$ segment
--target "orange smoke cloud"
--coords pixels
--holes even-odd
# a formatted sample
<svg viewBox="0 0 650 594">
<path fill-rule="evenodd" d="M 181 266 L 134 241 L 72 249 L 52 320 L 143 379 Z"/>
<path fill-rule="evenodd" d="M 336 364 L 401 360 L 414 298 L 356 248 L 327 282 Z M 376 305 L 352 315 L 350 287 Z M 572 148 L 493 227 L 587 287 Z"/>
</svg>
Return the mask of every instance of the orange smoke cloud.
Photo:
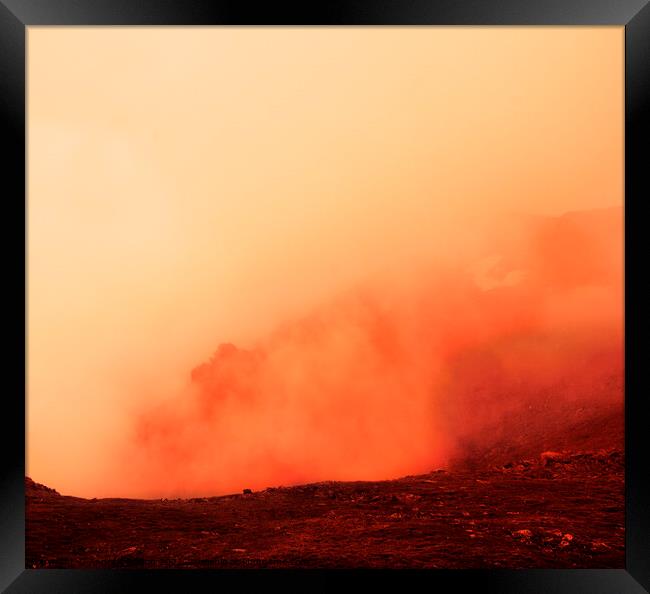
<svg viewBox="0 0 650 594">
<path fill-rule="evenodd" d="M 623 204 L 624 27 L 64 28 L 30 27 L 28 31 L 27 370 L 27 474 L 65 494 L 90 497 L 210 494 L 321 479 L 385 478 L 428 470 L 490 449 L 490 440 L 513 429 L 529 444 L 517 414 L 544 401 L 622 403 L 622 210 L 601 208 Z"/>
<path fill-rule="evenodd" d="M 289 320 L 249 349 L 221 343 L 210 360 L 192 370 L 188 388 L 162 406 L 140 410 L 127 453 L 130 487 L 142 496 L 210 494 L 322 480 L 383 479 L 427 471 L 461 455 L 469 442 L 478 448 L 485 430 L 502 431 L 510 412 L 541 399 L 584 401 L 588 407 L 605 402 L 622 403 L 622 210 L 617 208 L 517 221 L 517 234 L 492 234 L 488 244 L 499 252 L 465 262 L 465 267 L 423 267 L 417 280 L 395 284 L 368 283 L 314 309 L 309 316 Z"/>
</svg>

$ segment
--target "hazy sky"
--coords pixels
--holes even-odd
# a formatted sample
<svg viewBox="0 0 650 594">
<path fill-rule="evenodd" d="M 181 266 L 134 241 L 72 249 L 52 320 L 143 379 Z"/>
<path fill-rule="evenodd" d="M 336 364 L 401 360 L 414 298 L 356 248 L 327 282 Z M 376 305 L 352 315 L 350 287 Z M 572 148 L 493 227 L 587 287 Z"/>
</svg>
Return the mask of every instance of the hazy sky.
<svg viewBox="0 0 650 594">
<path fill-rule="evenodd" d="M 102 28 L 28 27 L 28 291 L 27 474 L 71 495 L 118 494 L 108 473 L 115 444 L 127 439 L 130 415 L 143 401 L 155 402 L 186 382 L 191 369 L 210 355 L 221 341 L 249 345 L 290 316 L 298 316 L 365 279 L 394 279 L 422 258 L 451 259 L 477 240 L 473 230 L 502 214 L 558 215 L 568 211 L 623 205 L 623 27 L 537 28 Z"/>
</svg>

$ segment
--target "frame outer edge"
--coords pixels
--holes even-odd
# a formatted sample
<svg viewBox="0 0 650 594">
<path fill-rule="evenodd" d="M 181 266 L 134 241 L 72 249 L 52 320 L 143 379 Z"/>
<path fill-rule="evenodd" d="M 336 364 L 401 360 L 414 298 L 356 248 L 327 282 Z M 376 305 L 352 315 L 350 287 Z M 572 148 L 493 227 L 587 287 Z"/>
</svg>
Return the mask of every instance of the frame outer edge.
<svg viewBox="0 0 650 594">
<path fill-rule="evenodd" d="M 2 238 L 7 256 L 4 260 L 3 288 L 7 288 L 4 297 L 10 296 L 14 301 L 6 300 L 3 329 L 10 360 L 3 356 L 5 368 L 15 376 L 18 369 L 24 370 L 25 322 L 24 216 L 25 162 L 25 53 L 26 28 L 23 23 L 0 1 L 0 145 L 3 155 L 2 180 L 8 189 L 4 194 L 5 208 L 15 201 L 13 205 L 22 216 L 22 229 L 16 227 L 21 223 L 12 217 L 4 217 Z M 24 458 L 21 453 L 25 446 L 25 403 L 19 392 L 25 388 L 20 378 L 15 384 L 7 387 L 2 399 L 4 426 L 0 434 L 0 547 L 0 590 L 4 589 L 25 569 Z M 16 249 L 14 233 L 23 239 L 23 250 Z"/>
<path fill-rule="evenodd" d="M 643 160 L 644 155 L 631 151 L 633 147 L 640 148 L 649 137 L 650 127 L 647 112 L 650 96 L 650 5 L 645 0 L 638 11 L 630 9 L 630 2 L 618 11 L 636 15 L 626 24 L 626 114 L 625 131 L 626 165 L 625 196 L 636 196 L 636 205 L 625 200 L 626 220 L 642 220 L 643 209 L 639 204 L 641 196 L 650 196 L 647 167 Z M 0 119 L 2 123 L 0 142 L 6 154 L 2 177 L 24 195 L 25 147 L 25 70 L 26 24 L 0 0 Z M 626 431 L 626 455 L 629 467 L 635 467 L 640 476 L 632 477 L 627 473 L 626 564 L 628 574 L 646 589 L 650 589 L 650 544 L 646 542 L 650 531 L 650 515 L 643 509 L 650 500 L 650 486 L 647 477 L 641 476 L 642 470 L 650 467 L 650 460 L 643 450 L 644 405 L 639 401 L 646 395 L 639 392 L 635 402 L 626 398 L 626 427 L 638 429 Z M 9 455 L 0 458 L 0 592 L 18 577 L 26 578 L 24 550 L 24 464 L 14 463 Z M 13 426 L 10 431 L 0 431 L 1 452 L 24 451 L 24 422 L 22 428 Z M 9 423 L 24 421 L 24 407 L 15 394 L 8 394 L 3 403 Z M 626 385 L 632 373 L 640 377 L 641 355 L 627 350 Z M 19 344 L 25 346 L 24 316 L 11 319 L 10 332 L 14 332 L 16 322 L 23 337 L 15 336 Z M 22 262 L 13 256 L 7 259 L 13 270 L 17 268 L 24 284 L 24 254 Z M 626 232 L 625 253 L 640 252 L 642 245 L 636 241 L 632 242 Z M 637 330 L 626 324 L 626 334 L 640 334 L 643 326 L 635 323 Z M 626 288 L 633 286 L 626 259 Z M 16 348 L 18 368 L 22 357 Z M 626 312 L 630 311 L 628 298 L 626 290 Z M 33 22 L 33 12 L 24 20 Z M 24 293 L 21 306 L 24 314 Z M 5 253 L 15 254 L 15 248 Z M 17 192 L 10 192 L 9 196 L 15 196 Z"/>
<path fill-rule="evenodd" d="M 626 397 L 625 402 L 626 510 L 626 569 L 645 589 L 650 591 L 650 483 L 648 472 L 650 457 L 647 452 L 647 391 L 644 387 L 644 365 L 648 366 L 639 348 L 647 339 L 644 335 L 648 325 L 646 307 L 641 301 L 645 295 L 640 277 L 633 274 L 631 259 L 640 258 L 643 263 L 647 254 L 647 244 L 642 243 L 642 237 L 647 243 L 647 232 L 640 228 L 633 234 L 627 233 L 630 227 L 644 221 L 644 203 L 650 194 L 648 155 L 642 148 L 647 147 L 650 136 L 650 3 L 647 3 L 625 27 L 625 103 L 626 107 L 625 140 L 625 332 L 626 353 L 625 372 Z M 635 323 L 626 323 L 632 317 Z"/>
<path fill-rule="evenodd" d="M 616 25 L 624 26 L 642 8 L 647 0 L 369 0 L 356 3 L 350 0 L 334 0 L 312 3 L 296 0 L 277 0 L 271 4 L 256 0 L 90 0 L 1 0 L 13 10 L 26 25 L 283 25 Z"/>
</svg>

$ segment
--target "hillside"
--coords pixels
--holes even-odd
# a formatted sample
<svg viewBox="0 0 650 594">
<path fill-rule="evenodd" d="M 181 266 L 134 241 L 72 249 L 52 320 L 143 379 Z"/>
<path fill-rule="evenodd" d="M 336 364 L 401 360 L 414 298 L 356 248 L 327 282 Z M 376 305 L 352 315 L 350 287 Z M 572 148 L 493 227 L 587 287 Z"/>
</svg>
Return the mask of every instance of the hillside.
<svg viewBox="0 0 650 594">
<path fill-rule="evenodd" d="M 64 496 L 27 478 L 27 567 L 180 567 L 205 568 L 306 567 L 403 567 L 426 568 L 497 567 L 624 567 L 624 459 L 622 449 L 622 410 L 585 413 L 577 409 L 563 416 L 556 429 L 544 436 L 527 434 L 525 418 L 512 419 L 519 430 L 516 441 L 504 443 L 497 441 L 477 458 L 460 460 L 447 471 L 439 469 L 426 474 L 385 481 L 327 482 L 285 487 L 277 486 L 254 492 L 216 497 L 171 500 L 85 499 Z"/>
</svg>

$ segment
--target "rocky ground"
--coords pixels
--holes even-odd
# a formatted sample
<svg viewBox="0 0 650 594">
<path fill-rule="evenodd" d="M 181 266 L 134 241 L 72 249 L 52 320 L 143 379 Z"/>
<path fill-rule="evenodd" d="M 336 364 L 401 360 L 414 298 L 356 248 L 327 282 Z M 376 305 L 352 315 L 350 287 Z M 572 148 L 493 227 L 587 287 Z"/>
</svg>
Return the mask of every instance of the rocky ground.
<svg viewBox="0 0 650 594">
<path fill-rule="evenodd" d="M 279 567 L 379 567 L 440 568 L 497 567 L 520 568 L 545 567 L 569 568 L 573 567 L 624 568 L 624 463 L 621 449 L 549 452 L 480 470 L 465 468 L 378 482 L 328 482 L 300 486 L 271 488 L 258 492 L 217 497 L 182 500 L 83 499 L 63 496 L 26 478 L 27 508 L 27 567 L 91 568 L 154 567 L 222 568 Z"/>
</svg>

